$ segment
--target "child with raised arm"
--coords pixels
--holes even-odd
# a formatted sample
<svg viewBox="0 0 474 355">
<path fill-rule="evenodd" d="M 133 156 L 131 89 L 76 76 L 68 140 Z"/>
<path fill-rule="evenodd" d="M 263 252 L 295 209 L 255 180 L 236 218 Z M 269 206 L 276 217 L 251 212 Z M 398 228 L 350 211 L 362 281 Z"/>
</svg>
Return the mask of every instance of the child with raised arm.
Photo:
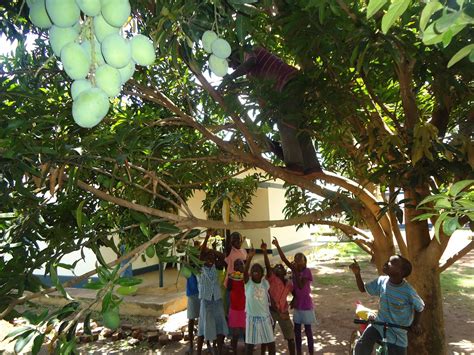
<svg viewBox="0 0 474 355">
<path fill-rule="evenodd" d="M 267 244 L 262 241 L 261 248 L 263 253 L 266 269 L 266 277 L 270 286 L 269 290 L 270 300 L 270 312 L 275 325 L 278 323 L 285 339 L 287 340 L 289 353 L 291 355 L 295 355 L 295 345 L 293 325 L 289 313 L 289 307 L 287 299 L 288 295 L 293 291 L 293 286 L 292 282 L 286 279 L 287 272 L 285 268 L 282 264 L 277 264 L 272 268 L 270 264 L 267 252 Z"/>
<path fill-rule="evenodd" d="M 230 300 L 228 316 L 228 325 L 231 330 L 232 335 L 231 344 L 234 354 L 237 354 L 237 345 L 240 334 L 244 332 L 246 323 L 245 300 L 245 284 L 243 276 L 244 268 L 244 261 L 241 259 L 236 259 L 234 263 L 234 271 L 228 276 L 227 288 L 229 292 Z"/>
<path fill-rule="evenodd" d="M 417 335 L 420 331 L 420 315 L 424 308 L 424 303 L 412 286 L 404 279 L 410 275 L 412 268 L 411 263 L 405 258 L 399 255 L 395 255 L 390 257 L 383 267 L 383 271 L 387 276 L 380 276 L 374 280 L 368 283 L 363 282 L 360 272 L 360 267 L 356 260 L 349 267 L 355 275 L 357 286 L 361 292 L 366 292 L 370 295 L 380 297 L 378 314 L 375 320 L 409 327 Z M 354 354 L 359 355 L 370 355 L 376 342 L 382 340 L 383 326 L 375 325 L 370 325 L 366 329 L 357 343 L 355 349 Z M 402 355 L 407 354 L 408 339 L 406 330 L 398 328 L 388 327 L 387 332 L 388 349 L 389 354 Z"/>
<path fill-rule="evenodd" d="M 308 344 L 308 354 L 314 354 L 314 342 L 312 328 L 312 324 L 316 324 L 316 319 L 311 294 L 311 284 L 313 280 L 311 270 L 306 265 L 307 262 L 306 257 L 303 253 L 295 253 L 294 262 L 290 263 L 286 257 L 279 244 L 278 240 L 275 237 L 272 242 L 277 249 L 281 259 L 292 271 L 294 306 L 293 318 L 294 326 L 296 353 L 299 355 L 302 353 L 302 346 L 301 325 L 304 325 L 304 328 Z"/>
<path fill-rule="evenodd" d="M 272 323 L 269 307 L 269 297 L 268 295 L 269 285 L 268 281 L 263 278 L 264 274 L 263 268 L 260 264 L 256 263 L 250 268 L 251 261 L 255 254 L 255 250 L 252 248 L 248 255 L 245 265 L 244 272 L 245 291 L 246 303 L 246 311 L 245 354 L 251 355 L 255 344 L 262 344 L 262 355 L 267 347 L 270 354 L 275 354 L 276 352 Z"/>
<path fill-rule="evenodd" d="M 199 324 L 198 328 L 197 351 L 198 355 L 202 354 L 202 348 L 204 340 L 209 341 L 213 341 L 217 339 L 217 350 L 221 355 L 225 336 L 228 334 L 228 329 L 222 301 L 221 289 L 219 284 L 216 266 L 216 262 L 223 263 L 223 254 L 207 248 L 207 241 L 210 235 L 207 235 L 201 247 L 201 251 L 200 258 L 204 263 L 198 276 L 198 284 L 200 304 Z"/>
</svg>

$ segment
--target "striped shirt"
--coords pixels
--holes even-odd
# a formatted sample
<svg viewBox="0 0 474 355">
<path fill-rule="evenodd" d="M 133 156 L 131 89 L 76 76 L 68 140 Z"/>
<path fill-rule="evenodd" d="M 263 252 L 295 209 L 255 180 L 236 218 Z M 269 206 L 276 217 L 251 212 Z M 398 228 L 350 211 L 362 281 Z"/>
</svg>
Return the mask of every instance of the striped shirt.
<svg viewBox="0 0 474 355">
<path fill-rule="evenodd" d="M 281 92 L 286 84 L 297 75 L 298 71 L 295 67 L 287 64 L 278 57 L 274 55 L 265 49 L 257 46 L 252 52 L 246 52 L 244 56 L 245 61 L 253 57 L 256 59 L 256 63 L 249 72 L 249 75 L 259 79 L 275 81 L 274 89 L 279 92 Z"/>
<path fill-rule="evenodd" d="M 218 283 L 218 278 L 217 271 L 215 265 L 211 267 L 203 266 L 201 272 L 198 276 L 199 299 L 208 301 L 217 300 L 221 299 L 221 289 L 219 281 Z"/>
<path fill-rule="evenodd" d="M 392 323 L 403 326 L 410 326 L 413 321 L 415 311 L 420 312 L 424 309 L 424 303 L 411 285 L 404 280 L 401 284 L 394 284 L 389 281 L 389 276 L 381 276 L 370 282 L 365 284 L 365 288 L 368 294 L 380 297 L 379 310 L 376 319 L 378 321 Z M 403 347 L 408 347 L 407 331 L 402 329 L 389 327 L 387 331 L 387 339 L 388 343 Z M 373 326 L 378 330 L 381 336 L 383 336 L 383 326 Z"/>
</svg>

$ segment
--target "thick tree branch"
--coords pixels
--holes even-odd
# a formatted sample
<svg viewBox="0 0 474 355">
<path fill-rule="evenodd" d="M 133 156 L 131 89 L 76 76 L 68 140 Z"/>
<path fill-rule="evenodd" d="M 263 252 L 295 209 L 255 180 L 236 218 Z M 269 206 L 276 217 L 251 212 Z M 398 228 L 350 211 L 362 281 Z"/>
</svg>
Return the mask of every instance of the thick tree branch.
<svg viewBox="0 0 474 355">
<path fill-rule="evenodd" d="M 444 271 L 457 261 L 467 254 L 473 249 L 474 249 L 474 241 L 471 241 L 471 242 L 458 252 L 446 260 L 444 264 L 439 266 L 439 272 L 443 272 Z"/>
</svg>

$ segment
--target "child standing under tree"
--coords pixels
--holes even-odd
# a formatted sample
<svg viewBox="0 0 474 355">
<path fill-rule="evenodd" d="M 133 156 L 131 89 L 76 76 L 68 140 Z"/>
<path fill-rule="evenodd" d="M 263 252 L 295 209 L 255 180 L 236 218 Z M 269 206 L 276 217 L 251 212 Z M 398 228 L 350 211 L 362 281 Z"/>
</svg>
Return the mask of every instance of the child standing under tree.
<svg viewBox="0 0 474 355">
<path fill-rule="evenodd" d="M 412 286 L 404 279 L 411 274 L 412 267 L 410 262 L 398 254 L 390 257 L 383 267 L 383 272 L 388 276 L 380 276 L 376 279 L 368 283 L 363 282 L 360 272 L 360 268 L 356 260 L 349 267 L 354 273 L 359 290 L 373 296 L 378 296 L 380 300 L 378 313 L 375 320 L 404 326 L 410 326 L 410 330 L 416 334 L 420 334 L 420 315 L 424 308 L 424 303 Z M 370 325 L 364 332 L 356 345 L 354 353 L 357 355 L 370 355 L 376 342 L 382 340 L 383 326 L 375 325 Z M 403 355 L 407 354 L 408 339 L 406 330 L 398 328 L 388 327 L 387 331 L 388 351 L 390 355 Z"/>
<path fill-rule="evenodd" d="M 246 325 L 245 344 L 246 342 L 245 353 L 251 355 L 255 344 L 262 344 L 262 355 L 268 346 L 269 354 L 275 354 L 276 350 L 271 317 L 269 309 L 269 298 L 268 296 L 269 284 L 267 280 L 263 279 L 264 273 L 263 267 L 260 264 L 256 263 L 250 268 L 251 261 L 255 254 L 255 250 L 252 248 L 248 255 L 245 266 L 244 272 L 246 307 Z"/>
<path fill-rule="evenodd" d="M 311 294 L 311 284 L 313 280 L 311 270 L 306 266 L 307 262 L 306 257 L 303 253 L 295 253 L 294 262 L 290 263 L 286 257 L 279 244 L 278 240 L 275 237 L 272 242 L 277 249 L 281 259 L 292 271 L 294 301 L 294 310 L 293 317 L 296 348 L 296 352 L 298 355 L 302 354 L 302 346 L 301 325 L 304 325 L 304 328 L 308 344 L 308 354 L 314 354 L 314 342 L 312 328 L 312 324 L 316 324 L 316 319 Z"/>
<path fill-rule="evenodd" d="M 201 248 L 201 253 L 200 257 L 204 264 L 198 277 L 199 296 L 200 302 L 200 308 L 198 332 L 197 351 L 198 355 L 202 354 L 202 348 L 204 340 L 209 341 L 213 341 L 217 339 L 217 350 L 221 355 L 225 336 L 228 334 L 228 329 L 223 306 L 220 286 L 218 282 L 217 270 L 215 265 L 216 261 L 223 263 L 218 252 L 206 248 L 208 236 L 207 236 Z"/>
<path fill-rule="evenodd" d="M 275 326 L 277 322 L 281 329 L 283 336 L 287 340 L 289 353 L 291 355 L 295 355 L 295 345 L 293 325 L 289 313 L 289 306 L 287 300 L 288 295 L 293 291 L 293 286 L 292 282 L 286 279 L 287 272 L 282 264 L 277 264 L 272 268 L 270 264 L 267 252 L 267 244 L 262 241 L 261 248 L 263 253 L 267 272 L 266 277 L 270 286 L 269 292 L 271 305 L 270 308 L 271 315 Z"/>
<path fill-rule="evenodd" d="M 243 277 L 244 267 L 244 262 L 241 258 L 234 261 L 234 272 L 230 273 L 228 278 L 227 287 L 229 291 L 230 300 L 228 318 L 228 325 L 232 333 L 231 345 L 235 355 L 237 353 L 237 345 L 240 334 L 244 332 L 246 320 L 245 305 L 245 285 Z"/>
</svg>

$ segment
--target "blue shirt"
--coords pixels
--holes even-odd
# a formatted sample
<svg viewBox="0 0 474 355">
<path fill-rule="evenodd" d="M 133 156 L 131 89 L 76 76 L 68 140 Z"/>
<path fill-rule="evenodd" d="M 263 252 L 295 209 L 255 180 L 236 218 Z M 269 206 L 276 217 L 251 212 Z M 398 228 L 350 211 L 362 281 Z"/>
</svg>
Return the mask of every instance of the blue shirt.
<svg viewBox="0 0 474 355">
<path fill-rule="evenodd" d="M 415 311 L 420 312 L 424 309 L 424 303 L 411 285 L 404 280 L 401 284 L 394 284 L 389 281 L 389 276 L 381 276 L 370 282 L 365 284 L 365 288 L 368 294 L 380 297 L 379 308 L 376 321 L 392 323 L 403 326 L 410 326 L 413 321 Z M 399 346 L 404 347 L 408 347 L 407 331 L 403 329 L 388 327 L 387 332 L 387 342 Z M 383 326 L 374 325 L 374 326 L 383 338 Z"/>
<path fill-rule="evenodd" d="M 260 283 L 256 283 L 250 278 L 245 285 L 246 309 L 246 314 L 250 316 L 270 316 L 269 303 L 269 284 L 267 280 L 263 278 Z"/>
<path fill-rule="evenodd" d="M 218 279 L 217 271 L 215 265 L 211 267 L 203 266 L 201 272 L 198 276 L 198 281 L 199 297 L 201 300 L 205 300 L 209 301 L 221 299 L 221 288 Z"/>
<path fill-rule="evenodd" d="M 187 279 L 186 288 L 186 295 L 189 296 L 199 295 L 198 282 L 196 276 L 197 275 L 191 274 L 191 276 Z"/>
</svg>

